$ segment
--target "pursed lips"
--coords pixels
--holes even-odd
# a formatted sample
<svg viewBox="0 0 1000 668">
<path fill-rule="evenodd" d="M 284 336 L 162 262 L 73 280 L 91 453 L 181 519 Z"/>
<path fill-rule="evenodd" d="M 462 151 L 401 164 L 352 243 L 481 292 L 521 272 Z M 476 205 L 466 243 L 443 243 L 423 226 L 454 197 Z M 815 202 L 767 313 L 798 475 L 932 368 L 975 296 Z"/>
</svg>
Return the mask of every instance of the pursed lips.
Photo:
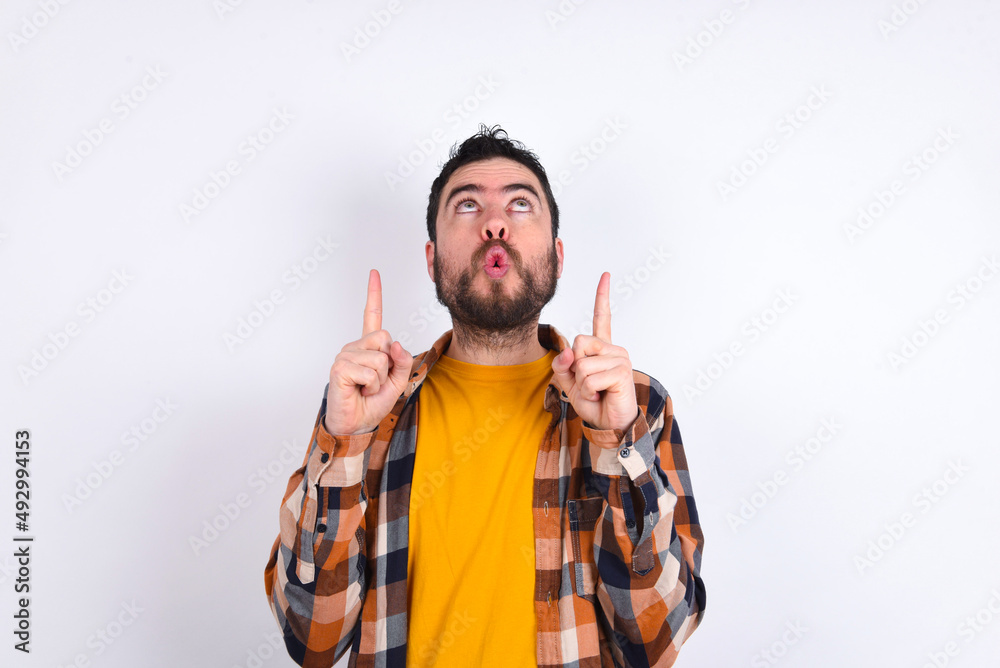
<svg viewBox="0 0 1000 668">
<path fill-rule="evenodd" d="M 510 266 L 510 260 L 505 250 L 499 246 L 493 246 L 487 252 L 484 258 L 483 264 L 483 268 L 486 274 L 492 278 L 500 278 L 505 275 Z"/>
</svg>

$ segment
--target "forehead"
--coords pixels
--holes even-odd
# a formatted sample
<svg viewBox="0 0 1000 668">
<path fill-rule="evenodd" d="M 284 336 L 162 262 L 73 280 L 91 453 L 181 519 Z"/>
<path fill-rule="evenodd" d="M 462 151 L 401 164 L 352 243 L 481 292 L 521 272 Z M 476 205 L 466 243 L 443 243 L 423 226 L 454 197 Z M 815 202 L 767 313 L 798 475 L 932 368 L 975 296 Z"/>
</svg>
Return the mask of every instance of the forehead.
<svg viewBox="0 0 1000 668">
<path fill-rule="evenodd" d="M 498 189 L 508 184 L 521 183 L 532 185 L 542 197 L 542 188 L 539 180 L 530 169 L 518 162 L 505 158 L 491 158 L 489 159 L 470 163 L 459 168 L 450 177 L 442 190 L 442 199 L 446 198 L 453 188 L 469 184 L 477 184 L 488 190 Z"/>
</svg>

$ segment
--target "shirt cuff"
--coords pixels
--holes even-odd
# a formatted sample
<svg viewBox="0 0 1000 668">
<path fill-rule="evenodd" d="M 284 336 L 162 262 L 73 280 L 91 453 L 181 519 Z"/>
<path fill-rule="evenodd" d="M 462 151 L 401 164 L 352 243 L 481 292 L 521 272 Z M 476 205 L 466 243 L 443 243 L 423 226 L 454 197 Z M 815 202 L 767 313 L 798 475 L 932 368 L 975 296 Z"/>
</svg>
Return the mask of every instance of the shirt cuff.
<svg viewBox="0 0 1000 668">
<path fill-rule="evenodd" d="M 626 475 L 633 480 L 648 472 L 654 461 L 655 453 L 645 453 L 641 447 L 636 447 L 636 443 L 641 443 L 643 435 L 648 432 L 645 416 L 640 407 L 635 418 L 627 429 L 595 429 L 584 422 L 582 428 L 584 436 L 590 444 L 591 467 L 594 472 L 617 476 Z"/>
<path fill-rule="evenodd" d="M 365 475 L 367 452 L 378 431 L 378 427 L 368 432 L 352 435 L 332 435 L 325 429 L 325 415 L 320 418 L 316 439 L 318 447 L 313 449 L 307 469 L 316 472 L 309 475 L 310 483 L 328 487 L 345 487 L 361 483 Z"/>
</svg>

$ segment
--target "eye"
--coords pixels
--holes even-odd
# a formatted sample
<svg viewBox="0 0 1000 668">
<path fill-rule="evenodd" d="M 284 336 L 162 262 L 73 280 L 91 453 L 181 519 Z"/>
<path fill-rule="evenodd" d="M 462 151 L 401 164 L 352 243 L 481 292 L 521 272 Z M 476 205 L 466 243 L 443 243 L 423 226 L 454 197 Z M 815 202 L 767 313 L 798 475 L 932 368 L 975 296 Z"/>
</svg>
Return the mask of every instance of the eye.
<svg viewBox="0 0 1000 668">
<path fill-rule="evenodd" d="M 472 198 L 468 198 L 458 202 L 456 205 L 456 210 L 461 213 L 462 212 L 470 212 L 475 211 L 478 206 L 476 202 Z"/>
<path fill-rule="evenodd" d="M 526 212 L 531 210 L 531 205 L 530 201 L 525 198 L 518 198 L 512 201 L 512 205 L 520 212 Z"/>
</svg>

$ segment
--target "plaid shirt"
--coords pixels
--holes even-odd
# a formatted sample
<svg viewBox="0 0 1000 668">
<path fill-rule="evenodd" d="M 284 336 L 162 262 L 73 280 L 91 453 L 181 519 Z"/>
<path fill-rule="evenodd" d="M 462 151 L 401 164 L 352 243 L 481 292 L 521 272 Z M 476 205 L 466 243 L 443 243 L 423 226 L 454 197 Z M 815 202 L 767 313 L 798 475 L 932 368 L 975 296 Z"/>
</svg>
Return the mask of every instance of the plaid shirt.
<svg viewBox="0 0 1000 668">
<path fill-rule="evenodd" d="M 672 666 L 682 645 L 703 618 L 706 596 L 700 573 L 703 540 L 682 442 L 668 393 L 654 378 L 633 369 L 639 414 L 627 430 L 599 430 L 584 422 L 554 383 L 545 388 L 544 407 L 553 418 L 539 447 L 534 477 L 536 659 L 539 667 Z M 407 643 L 408 510 L 417 438 L 417 404 L 421 383 L 451 341 L 451 329 L 413 360 L 410 382 L 391 411 L 372 432 L 350 436 L 332 436 L 325 430 L 326 390 L 303 466 L 291 475 L 280 510 L 280 531 L 265 569 L 265 590 L 291 658 L 305 668 L 329 668 L 350 648 L 349 667 L 406 667 Z M 561 351 L 570 344 L 554 327 L 540 323 L 537 338 L 546 349 Z M 596 443 L 615 444 L 613 449 L 600 448 Z"/>
</svg>

